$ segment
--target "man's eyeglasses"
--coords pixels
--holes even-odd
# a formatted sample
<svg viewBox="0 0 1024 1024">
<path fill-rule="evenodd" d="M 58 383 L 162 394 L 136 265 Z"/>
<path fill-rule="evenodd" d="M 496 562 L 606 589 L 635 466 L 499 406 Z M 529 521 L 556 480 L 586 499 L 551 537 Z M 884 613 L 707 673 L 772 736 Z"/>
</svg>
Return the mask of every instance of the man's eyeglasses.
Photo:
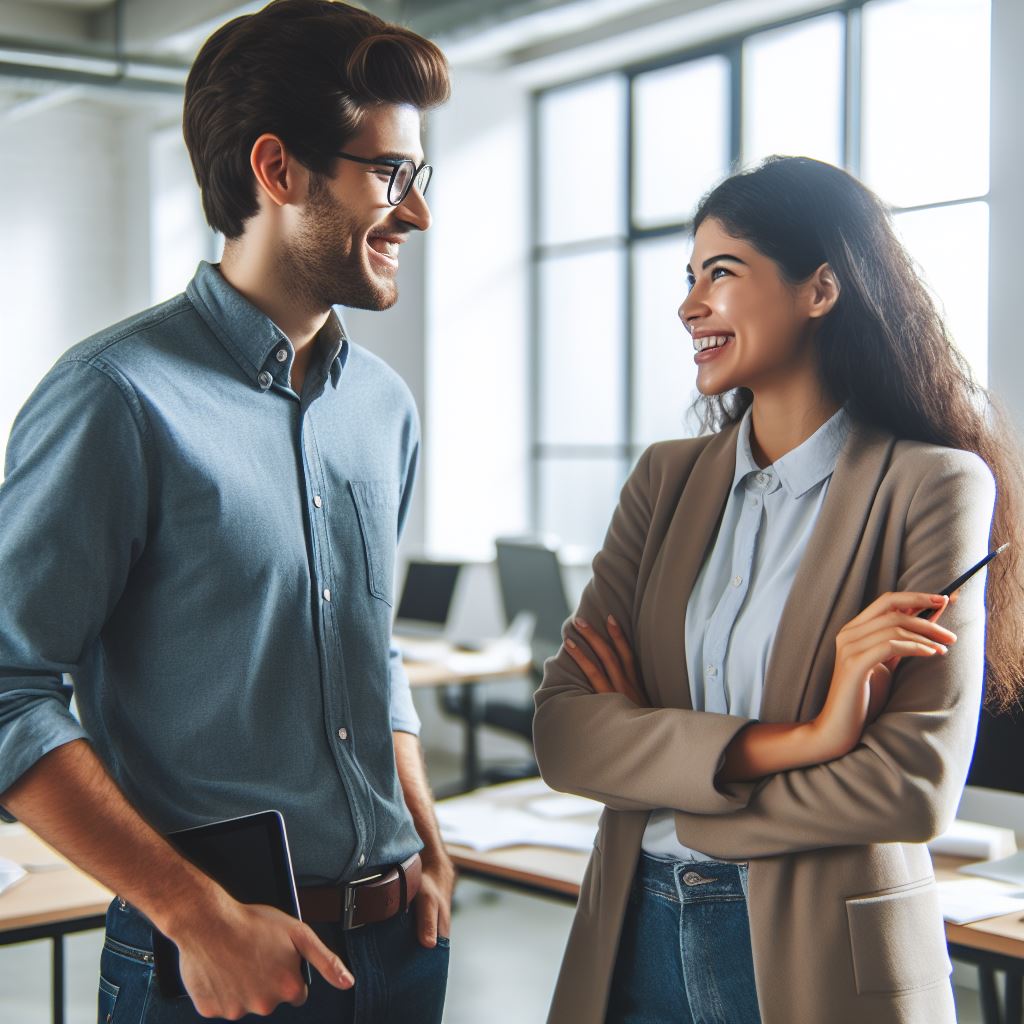
<svg viewBox="0 0 1024 1024">
<path fill-rule="evenodd" d="M 425 163 L 417 167 L 411 159 L 382 158 L 372 159 L 356 156 L 338 151 L 334 155 L 343 159 L 364 164 L 390 168 L 390 177 L 387 196 L 390 205 L 397 206 L 403 203 L 414 183 L 421 195 L 425 194 L 432 176 L 432 166 Z"/>
</svg>

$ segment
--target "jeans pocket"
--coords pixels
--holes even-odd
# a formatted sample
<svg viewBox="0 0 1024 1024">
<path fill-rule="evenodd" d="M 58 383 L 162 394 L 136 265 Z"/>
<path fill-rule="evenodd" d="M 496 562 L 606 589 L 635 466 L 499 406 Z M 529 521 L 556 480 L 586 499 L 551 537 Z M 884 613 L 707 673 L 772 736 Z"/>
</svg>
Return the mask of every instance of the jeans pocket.
<svg viewBox="0 0 1024 1024">
<path fill-rule="evenodd" d="M 152 953 L 148 950 L 124 943 L 112 938 L 108 931 L 101 956 L 100 968 L 98 1024 L 137 1024 L 145 1019 L 146 1010 L 150 1002 L 153 979 Z"/>
<path fill-rule="evenodd" d="M 450 949 L 450 937 L 438 935 L 437 938 L 437 947 L 446 950 Z"/>
<path fill-rule="evenodd" d="M 890 993 L 927 987 L 947 979 L 952 969 L 948 956 L 941 909 L 934 880 L 929 879 L 906 887 L 847 899 L 846 903 L 856 987 L 859 994 Z"/>
<path fill-rule="evenodd" d="M 121 986 L 116 985 L 104 978 L 101 973 L 99 980 L 98 1003 L 98 1011 L 97 1020 L 98 1024 L 112 1024 L 115 1006 Z"/>
<path fill-rule="evenodd" d="M 349 481 L 364 546 L 367 570 L 368 587 L 371 594 L 389 606 L 393 605 L 394 573 L 395 556 L 397 545 L 397 499 L 394 485 L 386 481 Z"/>
</svg>

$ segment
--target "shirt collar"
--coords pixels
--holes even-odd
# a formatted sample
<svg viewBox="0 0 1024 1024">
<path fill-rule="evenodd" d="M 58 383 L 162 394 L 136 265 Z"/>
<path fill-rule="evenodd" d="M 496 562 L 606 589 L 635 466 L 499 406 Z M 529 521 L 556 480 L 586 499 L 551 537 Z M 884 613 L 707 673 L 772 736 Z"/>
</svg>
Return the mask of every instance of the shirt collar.
<svg viewBox="0 0 1024 1024">
<path fill-rule="evenodd" d="M 264 392 L 276 383 L 284 387 L 288 383 L 294 352 L 291 342 L 275 323 L 230 285 L 215 265 L 202 260 L 186 290 L 186 294 L 206 323 L 239 365 L 245 375 L 259 391 Z M 337 386 L 349 353 L 349 342 L 337 313 L 332 309 L 317 338 L 318 356 L 321 368 L 328 369 L 333 386 Z"/>
<path fill-rule="evenodd" d="M 741 421 L 737 435 L 736 466 L 733 481 L 734 487 L 750 474 L 769 492 L 783 486 L 791 497 L 798 498 L 831 475 L 851 429 L 851 419 L 843 406 L 813 434 L 797 447 L 784 455 L 769 467 L 761 468 L 754 458 L 750 444 L 751 419 L 752 411 L 749 406 Z"/>
</svg>

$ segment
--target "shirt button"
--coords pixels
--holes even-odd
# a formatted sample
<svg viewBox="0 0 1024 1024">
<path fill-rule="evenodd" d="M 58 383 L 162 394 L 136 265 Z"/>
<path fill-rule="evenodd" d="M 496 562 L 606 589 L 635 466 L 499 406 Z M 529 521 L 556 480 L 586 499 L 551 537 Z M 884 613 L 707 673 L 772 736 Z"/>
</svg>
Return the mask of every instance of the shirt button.
<svg viewBox="0 0 1024 1024">
<path fill-rule="evenodd" d="M 323 591 L 323 597 L 326 602 L 331 602 L 331 592 L 329 588 L 325 588 Z"/>
<path fill-rule="evenodd" d="M 347 740 L 348 736 L 348 730 L 344 727 L 339 728 L 337 735 L 341 741 Z"/>
<path fill-rule="evenodd" d="M 261 389 L 268 390 L 273 382 L 273 376 L 267 371 L 265 370 L 260 372 L 257 379 Z"/>
<path fill-rule="evenodd" d="M 314 506 L 318 509 L 322 508 L 323 503 L 322 499 L 320 495 L 315 495 L 313 498 L 313 502 Z"/>
<path fill-rule="evenodd" d="M 287 360 L 288 356 L 288 352 L 286 348 L 280 348 L 276 353 L 276 357 L 277 361 L 283 363 Z"/>
<path fill-rule="evenodd" d="M 738 587 L 742 584 L 743 580 L 741 576 L 737 575 L 732 580 L 732 587 Z"/>
<path fill-rule="evenodd" d="M 358 866 L 365 866 L 366 858 L 364 854 L 360 854 L 358 861 Z"/>
<path fill-rule="evenodd" d="M 755 508 L 759 506 L 759 499 L 757 498 L 752 498 L 750 502 L 750 505 Z"/>
<path fill-rule="evenodd" d="M 717 676 L 717 668 L 713 665 L 709 664 L 706 668 L 706 674 L 711 677 Z"/>
</svg>

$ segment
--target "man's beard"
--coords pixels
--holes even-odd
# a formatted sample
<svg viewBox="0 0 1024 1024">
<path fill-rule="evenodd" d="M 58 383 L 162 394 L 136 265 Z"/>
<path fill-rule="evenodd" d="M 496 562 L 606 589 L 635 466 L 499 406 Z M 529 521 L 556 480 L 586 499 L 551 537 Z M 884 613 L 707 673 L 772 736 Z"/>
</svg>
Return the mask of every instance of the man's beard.
<svg viewBox="0 0 1024 1024">
<path fill-rule="evenodd" d="M 323 178 L 315 174 L 311 180 L 308 204 L 297 240 L 279 254 L 283 280 L 294 297 L 318 310 L 323 310 L 335 305 L 378 311 L 390 308 L 397 301 L 398 291 L 394 281 L 383 282 L 373 278 L 356 246 L 360 244 L 354 219 L 333 196 Z"/>
</svg>

